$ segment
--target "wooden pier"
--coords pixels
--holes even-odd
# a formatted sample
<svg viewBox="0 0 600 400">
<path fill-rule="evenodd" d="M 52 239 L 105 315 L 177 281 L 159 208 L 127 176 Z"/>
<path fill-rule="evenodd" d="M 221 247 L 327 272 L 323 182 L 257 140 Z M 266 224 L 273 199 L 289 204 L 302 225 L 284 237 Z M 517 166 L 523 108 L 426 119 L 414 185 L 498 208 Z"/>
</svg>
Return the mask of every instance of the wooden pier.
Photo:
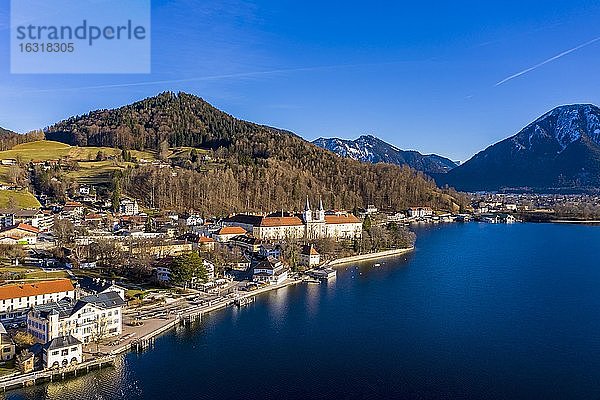
<svg viewBox="0 0 600 400">
<path fill-rule="evenodd" d="M 101 357 L 91 360 L 85 361 L 81 363 L 60 368 L 48 369 L 41 371 L 37 371 L 25 374 L 18 374 L 2 377 L 0 379 L 0 387 L 3 392 L 12 389 L 30 386 L 45 382 L 52 382 L 58 380 L 62 380 L 84 374 L 94 370 L 99 370 L 104 367 L 114 365 L 116 356 L 110 355 Z"/>
<path fill-rule="evenodd" d="M 250 304 L 254 302 L 255 300 L 255 296 L 251 296 L 253 297 L 241 297 L 237 299 L 235 299 L 234 304 L 239 308 Z"/>
<path fill-rule="evenodd" d="M 0 377 L 0 389 L 3 393 L 8 390 L 75 377 L 114 364 L 119 354 L 129 351 L 144 351 L 154 346 L 156 337 L 178 326 L 191 324 L 201 320 L 203 314 L 234 305 L 241 307 L 255 302 L 257 295 L 302 282 L 298 278 L 281 284 L 267 287 L 242 295 L 236 298 L 228 298 L 192 308 L 175 316 L 168 322 L 142 337 L 123 344 L 111 350 L 107 355 L 83 362 L 79 364 L 71 365 L 62 368 L 50 369 L 23 374 L 17 373 Z"/>
</svg>

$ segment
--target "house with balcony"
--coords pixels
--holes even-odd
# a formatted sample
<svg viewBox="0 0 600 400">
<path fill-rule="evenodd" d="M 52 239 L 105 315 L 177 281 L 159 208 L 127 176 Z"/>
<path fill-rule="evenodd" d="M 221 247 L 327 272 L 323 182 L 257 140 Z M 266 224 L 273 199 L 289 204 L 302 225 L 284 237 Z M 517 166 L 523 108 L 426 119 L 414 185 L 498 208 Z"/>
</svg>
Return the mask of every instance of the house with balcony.
<svg viewBox="0 0 600 400">
<path fill-rule="evenodd" d="M 72 336 L 83 343 L 87 343 L 113 336 L 121 335 L 122 331 L 122 308 L 126 303 L 117 292 L 110 291 L 83 297 L 77 301 L 67 298 L 59 301 L 32 307 L 27 316 L 27 331 L 33 335 L 36 340 L 41 343 L 47 343 L 57 338 Z"/>
</svg>

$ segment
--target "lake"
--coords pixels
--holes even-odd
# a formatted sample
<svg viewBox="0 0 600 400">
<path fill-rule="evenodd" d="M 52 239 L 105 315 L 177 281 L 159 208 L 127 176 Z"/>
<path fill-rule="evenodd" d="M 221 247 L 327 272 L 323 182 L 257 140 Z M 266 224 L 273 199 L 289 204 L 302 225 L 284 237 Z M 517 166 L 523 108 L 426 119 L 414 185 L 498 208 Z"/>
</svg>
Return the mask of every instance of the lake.
<svg viewBox="0 0 600 400">
<path fill-rule="evenodd" d="M 180 328 L 157 339 L 155 348 L 140 354 L 130 353 L 120 359 L 117 366 L 83 377 L 7 393 L 8 399 L 322 399 L 445 399 L 468 398 L 505 399 L 571 399 L 600 398 L 600 227 L 550 224 L 497 225 L 470 223 L 417 228 L 418 239 L 415 252 L 401 258 L 382 261 L 378 268 L 371 263 L 339 268 L 337 279 L 326 285 L 300 285 L 259 296 L 256 302 L 240 310 L 232 308 L 212 313 L 194 326 Z"/>
</svg>

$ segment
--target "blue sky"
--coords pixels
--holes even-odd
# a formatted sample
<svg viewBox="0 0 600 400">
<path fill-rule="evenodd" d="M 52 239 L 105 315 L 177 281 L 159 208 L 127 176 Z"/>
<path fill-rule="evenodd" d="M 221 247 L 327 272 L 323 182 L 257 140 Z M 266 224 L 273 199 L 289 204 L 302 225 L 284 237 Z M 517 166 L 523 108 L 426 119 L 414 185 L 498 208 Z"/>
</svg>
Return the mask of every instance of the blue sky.
<svg viewBox="0 0 600 400">
<path fill-rule="evenodd" d="M 310 141 L 320 136 L 354 138 L 364 133 L 374 134 L 400 147 L 464 160 L 491 144 L 513 134 L 540 115 L 557 105 L 580 102 L 600 104 L 600 41 L 593 41 L 600 36 L 600 5 L 597 1 L 399 2 L 299 1 L 181 0 L 154 0 L 152 4 L 152 73 L 135 75 L 10 75 L 8 54 L 9 36 L 9 1 L 0 0 L 0 126 L 22 132 L 43 127 L 66 117 L 95 109 L 119 106 L 167 90 L 184 91 L 198 95 L 237 117 L 292 130 Z M 498 85 L 503 80 L 528 69 L 532 70 Z"/>
</svg>

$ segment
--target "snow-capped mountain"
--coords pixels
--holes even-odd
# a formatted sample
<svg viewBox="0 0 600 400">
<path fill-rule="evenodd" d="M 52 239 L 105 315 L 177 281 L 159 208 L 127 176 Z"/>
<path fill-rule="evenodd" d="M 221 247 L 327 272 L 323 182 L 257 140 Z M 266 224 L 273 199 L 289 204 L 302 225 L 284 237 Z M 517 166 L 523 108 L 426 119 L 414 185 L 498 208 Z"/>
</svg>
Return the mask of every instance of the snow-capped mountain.
<svg viewBox="0 0 600 400">
<path fill-rule="evenodd" d="M 447 183 L 461 190 L 494 190 L 504 188 L 522 188 L 526 187 L 538 189 L 551 188 L 567 188 L 600 187 L 600 108 L 589 104 L 577 104 L 557 107 L 536 120 L 515 135 L 489 147 L 449 173 L 436 178 L 439 183 Z"/>
<path fill-rule="evenodd" d="M 413 168 L 430 174 L 437 173 L 445 173 L 458 165 L 456 163 L 446 158 L 436 155 L 424 155 L 416 151 L 404 151 L 371 135 L 364 135 L 355 140 L 348 140 L 336 138 L 319 138 L 312 142 L 318 146 L 331 151 L 343 157 L 346 157 L 365 162 L 376 163 L 380 162 L 401 165 L 407 165 Z"/>
</svg>

